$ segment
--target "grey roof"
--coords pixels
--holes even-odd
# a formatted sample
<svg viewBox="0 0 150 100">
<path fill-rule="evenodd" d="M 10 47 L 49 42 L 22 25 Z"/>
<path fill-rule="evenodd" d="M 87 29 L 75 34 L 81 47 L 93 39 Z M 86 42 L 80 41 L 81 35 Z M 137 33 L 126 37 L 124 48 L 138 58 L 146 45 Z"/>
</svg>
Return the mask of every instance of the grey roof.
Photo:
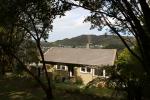
<svg viewBox="0 0 150 100">
<path fill-rule="evenodd" d="M 115 58 L 116 54 L 116 49 L 97 49 L 81 48 L 63 48 L 53 47 L 49 49 L 48 50 L 48 51 L 44 53 L 44 57 L 46 62 L 51 62 L 62 63 L 71 64 L 88 65 L 104 66 L 107 65 L 114 65 Z"/>
</svg>

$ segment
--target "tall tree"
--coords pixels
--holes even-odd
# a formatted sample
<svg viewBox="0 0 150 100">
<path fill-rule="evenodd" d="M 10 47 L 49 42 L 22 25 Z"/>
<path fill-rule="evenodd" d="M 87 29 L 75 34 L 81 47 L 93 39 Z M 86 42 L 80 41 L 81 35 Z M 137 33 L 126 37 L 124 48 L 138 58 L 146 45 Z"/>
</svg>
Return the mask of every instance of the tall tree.
<svg viewBox="0 0 150 100">
<path fill-rule="evenodd" d="M 47 70 L 46 67 L 44 60 L 44 56 L 42 51 L 40 41 L 44 39 L 44 40 L 47 39 L 48 35 L 49 32 L 52 31 L 52 23 L 54 19 L 58 16 L 60 16 L 60 17 L 65 14 L 63 13 L 67 10 L 71 9 L 71 6 L 67 4 L 62 4 L 58 2 L 58 0 L 15 0 L 11 1 L 7 0 L 1 0 L 0 3 L 0 11 L 1 13 L 0 18 L 0 26 L 6 30 L 10 30 L 4 33 L 13 35 L 11 34 L 18 32 L 17 34 L 20 33 L 31 36 L 35 41 L 41 57 L 41 60 L 43 64 L 43 68 L 45 73 L 45 77 L 47 81 L 47 85 L 46 85 L 37 77 L 27 69 L 23 62 L 19 59 L 17 55 L 15 55 L 10 51 L 9 53 L 20 62 L 25 71 L 26 71 L 35 78 L 45 92 L 48 100 L 52 99 L 52 90 L 51 86 L 50 79 L 48 76 Z M 6 46 L 3 45 L 6 43 L 2 44 L 1 42 L 1 47 L 6 50 Z M 11 49 L 15 47 L 13 46 L 9 48 L 7 49 Z"/>
<path fill-rule="evenodd" d="M 149 62 L 150 54 L 150 19 L 149 21 L 150 15 L 150 11 L 149 0 L 76 0 L 72 1 L 66 0 L 61 0 L 61 2 L 69 4 L 73 6 L 81 7 L 85 9 L 90 10 L 91 14 L 91 15 L 86 18 L 85 21 L 90 21 L 91 23 L 91 28 L 97 28 L 100 30 L 105 27 L 107 26 L 111 33 L 113 33 L 117 35 L 121 40 L 127 48 L 131 53 L 133 55 L 139 60 L 142 65 L 141 68 L 145 71 L 142 73 L 145 78 L 146 76 L 148 80 L 150 76 L 150 60 Z M 128 34 L 134 36 L 136 40 L 136 42 L 140 52 L 137 53 L 130 48 L 132 47 L 130 47 L 122 36 L 122 34 Z"/>
<path fill-rule="evenodd" d="M 120 90 L 124 90 L 127 94 L 128 99 L 131 100 L 138 100 L 142 98 L 142 86 L 144 85 L 143 80 L 145 80 L 145 77 L 143 75 L 144 70 L 141 67 L 141 63 L 126 49 L 124 49 L 119 55 L 117 60 L 116 63 L 117 65 L 112 76 L 111 76 L 110 80 L 116 82 L 116 88 L 118 88 Z M 134 50 L 134 52 L 139 52 L 139 49 L 137 48 L 135 48 L 131 50 Z"/>
</svg>

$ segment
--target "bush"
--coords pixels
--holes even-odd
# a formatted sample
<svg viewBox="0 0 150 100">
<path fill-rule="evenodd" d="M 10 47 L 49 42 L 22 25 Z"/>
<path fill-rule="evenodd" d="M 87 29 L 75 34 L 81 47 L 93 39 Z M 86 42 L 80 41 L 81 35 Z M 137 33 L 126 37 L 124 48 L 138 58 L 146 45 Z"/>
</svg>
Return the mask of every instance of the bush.
<svg viewBox="0 0 150 100">
<path fill-rule="evenodd" d="M 107 79 L 98 77 L 89 82 L 86 86 L 86 88 L 96 87 L 103 88 L 101 87 L 106 87 L 106 80 Z"/>
<path fill-rule="evenodd" d="M 78 77 L 77 75 L 75 84 L 82 85 L 83 83 L 83 81 L 81 77 L 79 75 Z"/>
</svg>

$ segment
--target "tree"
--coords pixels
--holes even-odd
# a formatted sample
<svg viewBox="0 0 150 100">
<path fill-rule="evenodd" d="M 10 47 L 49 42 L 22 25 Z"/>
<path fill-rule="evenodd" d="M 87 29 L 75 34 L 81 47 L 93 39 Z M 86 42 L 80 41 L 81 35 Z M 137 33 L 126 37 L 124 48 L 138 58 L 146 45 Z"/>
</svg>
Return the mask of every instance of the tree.
<svg viewBox="0 0 150 100">
<path fill-rule="evenodd" d="M 150 22 L 149 17 L 150 19 L 150 13 L 149 0 L 74 0 L 74 2 L 72 1 L 64 0 L 60 0 L 64 3 L 65 3 L 69 4 L 73 6 L 85 8 L 85 9 L 90 10 L 91 14 L 91 15 L 86 18 L 85 21 L 90 21 L 91 23 L 91 29 L 96 28 L 98 28 L 98 30 L 101 30 L 102 28 L 107 26 L 111 33 L 113 33 L 117 35 L 121 40 L 130 52 L 133 55 L 139 60 L 142 65 L 141 67 L 144 71 L 142 76 L 144 77 L 148 77 L 146 78 L 149 79 L 150 73 L 150 64 L 149 60 L 150 56 Z M 136 53 L 133 49 L 132 51 L 131 47 L 130 47 L 122 36 L 122 34 L 129 34 L 135 37 L 136 41 L 138 47 L 140 52 Z"/>
<path fill-rule="evenodd" d="M 90 21 L 91 23 L 91 28 L 98 28 L 100 31 L 103 27 L 108 26 L 111 31 L 112 32 L 119 36 L 122 41 L 130 52 L 142 63 L 144 64 L 144 68 L 146 73 L 149 73 L 149 61 L 147 61 L 150 56 L 149 54 L 149 50 L 147 49 L 149 46 L 150 41 L 149 36 L 149 23 L 150 23 L 148 19 L 150 15 L 150 9 L 148 3 L 147 4 L 146 0 L 129 0 L 131 1 L 123 0 L 89 0 L 91 1 L 83 0 L 76 0 L 74 1 L 79 1 L 79 3 L 75 3 L 66 1 L 65 0 L 61 0 L 62 2 L 75 6 L 84 8 L 91 11 L 91 16 L 87 17 L 85 21 Z M 124 39 L 121 35 L 122 33 L 127 34 L 132 34 L 135 38 L 140 48 L 140 52 L 144 56 L 140 57 L 134 52 L 133 52 Z"/>
<path fill-rule="evenodd" d="M 141 63 L 126 49 L 125 49 L 119 54 L 118 58 L 116 62 L 117 66 L 116 65 L 116 70 L 114 71 L 115 73 L 110 79 L 114 81 L 115 82 L 117 83 L 115 84 L 121 84 L 116 86 L 116 87 L 121 90 L 125 91 L 127 94 L 128 99 L 131 100 L 137 100 L 142 98 L 142 93 L 141 95 L 142 90 L 140 90 L 144 87 L 141 87 L 145 84 L 143 83 L 145 79 L 145 77 L 143 75 L 144 70 L 142 69 L 141 68 Z M 132 49 L 136 52 L 139 52 L 137 48 Z"/>
<path fill-rule="evenodd" d="M 14 64 L 15 61 L 14 61 L 13 57 L 8 54 L 11 52 L 14 54 L 18 51 L 19 51 L 19 48 L 20 44 L 24 39 L 23 40 L 24 35 L 23 33 L 21 34 L 18 32 L 17 31 L 11 34 L 10 30 L 11 31 L 10 29 L 9 31 L 9 27 L 6 31 L 6 27 L 5 29 L 3 26 L 1 26 L 0 31 L 0 49 L 1 47 L 0 52 L 0 57 L 1 55 L 0 60 L 0 66 L 2 74 L 3 75 L 5 75 L 6 70 L 12 70 L 12 68 L 11 68 Z"/>
<path fill-rule="evenodd" d="M 5 54 L 3 50 L 0 50 L 0 77 L 6 76 L 5 75 L 6 71 L 10 70 L 12 65 L 13 59 L 12 61 L 10 56 L 9 58 L 9 56 Z"/>
<path fill-rule="evenodd" d="M 37 49 L 36 44 L 31 38 L 27 38 L 23 41 L 22 42 L 18 47 L 17 56 L 25 65 L 28 65 L 32 63 L 39 63 L 40 59 L 39 58 L 38 50 Z M 20 74 L 24 74 L 21 72 L 24 72 L 23 67 L 22 69 L 19 65 L 21 64 L 16 61 L 14 63 L 14 67 L 12 69 L 14 73 L 20 72 L 18 73 Z"/>
<path fill-rule="evenodd" d="M 0 13 L 1 11 L 0 20 L 0 26 L 6 31 L 0 33 L 10 34 L 12 37 L 12 34 L 16 33 L 17 35 L 19 34 L 24 35 L 23 39 L 26 37 L 24 36 L 29 36 L 33 39 L 35 40 L 37 48 L 38 48 L 42 63 L 43 63 L 43 67 L 45 74 L 46 79 L 47 81 L 47 85 L 45 85 L 42 81 L 26 68 L 25 64 L 17 57 L 19 56 L 15 54 L 11 51 L 16 45 L 10 47 L 3 45 L 7 43 L 1 43 L 1 46 L 3 50 L 9 51 L 8 53 L 13 57 L 22 65 L 23 69 L 35 78 L 35 79 L 40 85 L 46 94 L 48 100 L 52 99 L 52 90 L 51 86 L 50 79 L 48 76 L 48 75 L 44 59 L 44 56 L 41 48 L 40 41 L 44 39 L 44 40 L 47 39 L 48 35 L 49 32 L 52 31 L 52 23 L 54 19 L 58 16 L 60 16 L 60 17 L 65 14 L 63 13 L 67 10 L 71 9 L 71 6 L 67 4 L 62 4 L 58 2 L 58 0 L 15 0 L 11 1 L 7 0 L 1 0 L 0 3 Z M 9 43 L 10 45 L 10 40 Z"/>
</svg>

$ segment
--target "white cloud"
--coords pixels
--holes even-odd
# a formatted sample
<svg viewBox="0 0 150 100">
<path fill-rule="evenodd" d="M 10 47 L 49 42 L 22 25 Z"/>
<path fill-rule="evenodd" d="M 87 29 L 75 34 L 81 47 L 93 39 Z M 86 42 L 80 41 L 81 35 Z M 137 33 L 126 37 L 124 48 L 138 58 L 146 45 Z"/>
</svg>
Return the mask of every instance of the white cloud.
<svg viewBox="0 0 150 100">
<path fill-rule="evenodd" d="M 77 36 L 84 34 L 98 34 L 96 35 L 100 34 L 99 35 L 103 32 L 100 32 L 96 30 L 89 30 L 90 26 L 90 23 L 83 23 L 83 22 L 87 15 L 88 16 L 90 14 L 89 11 L 85 10 L 81 8 L 76 8 L 78 9 L 74 9 L 65 13 L 66 16 L 59 18 L 55 19 L 53 25 L 54 29 L 53 27 L 53 31 L 54 32 L 50 33 L 48 41 L 53 41 L 62 39 L 67 38 L 69 38 Z"/>
</svg>

